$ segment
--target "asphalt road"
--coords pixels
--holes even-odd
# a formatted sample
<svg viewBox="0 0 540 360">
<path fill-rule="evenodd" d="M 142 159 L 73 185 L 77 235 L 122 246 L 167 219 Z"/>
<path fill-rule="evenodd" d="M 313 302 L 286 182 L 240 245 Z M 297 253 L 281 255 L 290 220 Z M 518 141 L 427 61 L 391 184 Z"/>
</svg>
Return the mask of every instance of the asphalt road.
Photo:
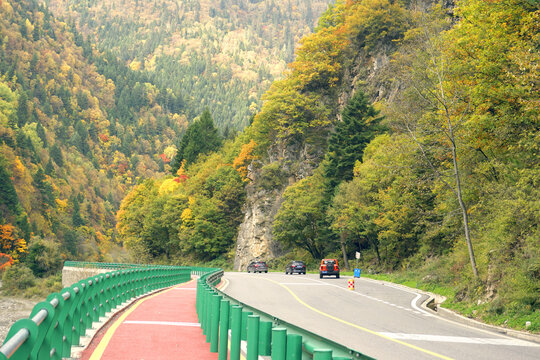
<svg viewBox="0 0 540 360">
<path fill-rule="evenodd" d="M 348 289 L 347 278 L 336 279 L 332 277 L 321 279 L 316 275 L 288 275 L 277 273 L 226 273 L 222 292 L 246 304 L 370 356 L 379 359 L 540 359 L 540 344 L 526 341 L 470 327 L 449 321 L 420 308 L 420 304 L 425 300 L 427 296 L 367 279 L 356 279 L 354 291 Z"/>
</svg>

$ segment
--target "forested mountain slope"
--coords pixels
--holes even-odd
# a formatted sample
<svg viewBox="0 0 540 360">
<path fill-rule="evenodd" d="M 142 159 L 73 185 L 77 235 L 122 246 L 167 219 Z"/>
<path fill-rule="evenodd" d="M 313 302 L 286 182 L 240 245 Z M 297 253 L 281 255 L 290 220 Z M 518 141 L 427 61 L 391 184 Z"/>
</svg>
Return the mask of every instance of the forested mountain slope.
<svg viewBox="0 0 540 360">
<path fill-rule="evenodd" d="M 69 25 L 57 19 L 35 0 L 5 1 L 0 2 L 0 224 L 1 228 L 0 253 L 11 255 L 16 260 L 35 248 L 47 262 L 58 265 L 59 258 L 106 260 L 116 257 L 114 231 L 116 210 L 128 190 L 141 178 L 153 177 L 163 173 L 165 164 L 175 155 L 174 144 L 187 125 L 182 98 L 169 89 L 155 87 L 147 76 L 133 71 L 110 56 L 98 53 Z M 46 255 L 42 247 L 44 241 L 53 253 Z"/>
<path fill-rule="evenodd" d="M 447 7 L 438 6 L 439 1 L 341 0 L 322 15 L 315 33 L 303 39 L 285 77 L 275 82 L 263 96 L 263 105 L 251 125 L 234 141 L 227 141 L 222 149 L 180 169 L 176 178 L 146 182 L 129 195 L 119 214 L 119 229 L 132 255 L 178 262 L 214 259 L 227 265 L 235 257 L 235 267 L 242 270 L 252 258 L 265 259 L 278 266 L 289 259 L 300 258 L 314 265 L 321 256 L 341 257 L 345 261 L 358 250 L 362 255 L 362 267 L 375 271 L 399 271 L 429 288 L 446 287 L 450 305 L 459 308 L 468 303 L 470 314 L 523 329 L 529 320 L 529 330 L 539 331 L 540 267 L 540 172 L 538 146 L 540 142 L 539 89 L 540 10 L 536 1 L 510 1 L 459 0 Z M 237 242 L 228 229 L 240 223 Z M 232 200 L 247 194 L 245 206 Z"/>
<path fill-rule="evenodd" d="M 240 130 L 249 124 L 249 119 L 260 107 L 260 97 L 276 77 L 280 76 L 287 63 L 292 62 L 295 45 L 302 36 L 310 32 L 318 17 L 326 8 L 330 0 L 158 0 L 87 1 L 83 0 L 45 0 L 53 13 L 69 22 L 74 21 L 82 34 L 103 50 L 109 51 L 133 69 L 145 71 L 156 85 L 172 89 L 177 93 L 181 93 L 187 101 L 190 117 L 198 115 L 208 106 L 218 127 L 225 131 L 232 129 Z"/>
</svg>

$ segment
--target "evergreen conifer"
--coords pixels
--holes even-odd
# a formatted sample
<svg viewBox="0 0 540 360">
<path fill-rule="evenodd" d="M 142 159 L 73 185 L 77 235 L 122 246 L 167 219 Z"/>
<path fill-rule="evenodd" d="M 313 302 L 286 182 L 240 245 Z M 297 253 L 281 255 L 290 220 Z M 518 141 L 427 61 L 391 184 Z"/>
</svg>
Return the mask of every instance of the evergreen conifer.
<svg viewBox="0 0 540 360">
<path fill-rule="evenodd" d="M 222 145 L 222 140 L 215 126 L 214 125 L 212 117 L 208 109 L 205 109 L 199 120 L 195 121 L 189 125 L 179 144 L 177 153 L 172 164 L 171 172 L 175 174 L 180 167 L 183 160 L 186 160 L 186 166 L 196 161 L 199 154 L 205 154 L 217 150 Z"/>
<path fill-rule="evenodd" d="M 364 149 L 367 145 L 375 136 L 379 128 L 380 117 L 377 117 L 378 113 L 369 102 L 364 93 L 359 89 L 352 97 L 342 112 L 342 121 L 336 125 L 335 131 L 330 138 L 328 148 L 328 164 L 326 168 L 326 175 L 330 180 L 332 188 L 344 180 L 351 180 L 353 177 L 353 169 L 356 161 L 362 159 Z"/>
</svg>

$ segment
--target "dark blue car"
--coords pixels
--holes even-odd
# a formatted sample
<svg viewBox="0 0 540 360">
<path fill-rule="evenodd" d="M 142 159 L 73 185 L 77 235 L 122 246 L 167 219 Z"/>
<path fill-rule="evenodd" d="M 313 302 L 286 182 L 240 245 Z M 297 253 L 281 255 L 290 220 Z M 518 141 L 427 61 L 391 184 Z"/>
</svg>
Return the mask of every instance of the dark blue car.
<svg viewBox="0 0 540 360">
<path fill-rule="evenodd" d="M 286 265 L 285 274 L 292 274 L 296 273 L 301 274 L 306 274 L 306 266 L 304 262 L 302 261 L 292 261 Z"/>
</svg>

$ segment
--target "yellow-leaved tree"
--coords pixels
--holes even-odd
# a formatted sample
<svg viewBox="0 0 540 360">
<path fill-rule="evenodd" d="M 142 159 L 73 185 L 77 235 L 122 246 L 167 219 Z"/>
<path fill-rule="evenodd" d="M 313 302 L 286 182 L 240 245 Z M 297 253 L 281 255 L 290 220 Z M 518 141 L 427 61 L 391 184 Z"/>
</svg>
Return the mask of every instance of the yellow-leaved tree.
<svg viewBox="0 0 540 360">
<path fill-rule="evenodd" d="M 14 233 L 16 228 L 10 224 L 5 225 L 0 225 L 0 252 L 8 254 L 15 262 L 19 259 L 21 255 L 28 252 L 28 248 L 27 244 L 25 240 L 21 238 L 17 238 Z"/>
<path fill-rule="evenodd" d="M 253 153 L 257 145 L 253 139 L 248 143 L 243 145 L 239 154 L 233 161 L 233 166 L 238 172 L 241 176 L 244 182 L 248 182 L 252 180 L 252 179 L 248 177 L 249 173 L 248 167 L 252 161 L 257 159 L 259 157 Z"/>
</svg>

